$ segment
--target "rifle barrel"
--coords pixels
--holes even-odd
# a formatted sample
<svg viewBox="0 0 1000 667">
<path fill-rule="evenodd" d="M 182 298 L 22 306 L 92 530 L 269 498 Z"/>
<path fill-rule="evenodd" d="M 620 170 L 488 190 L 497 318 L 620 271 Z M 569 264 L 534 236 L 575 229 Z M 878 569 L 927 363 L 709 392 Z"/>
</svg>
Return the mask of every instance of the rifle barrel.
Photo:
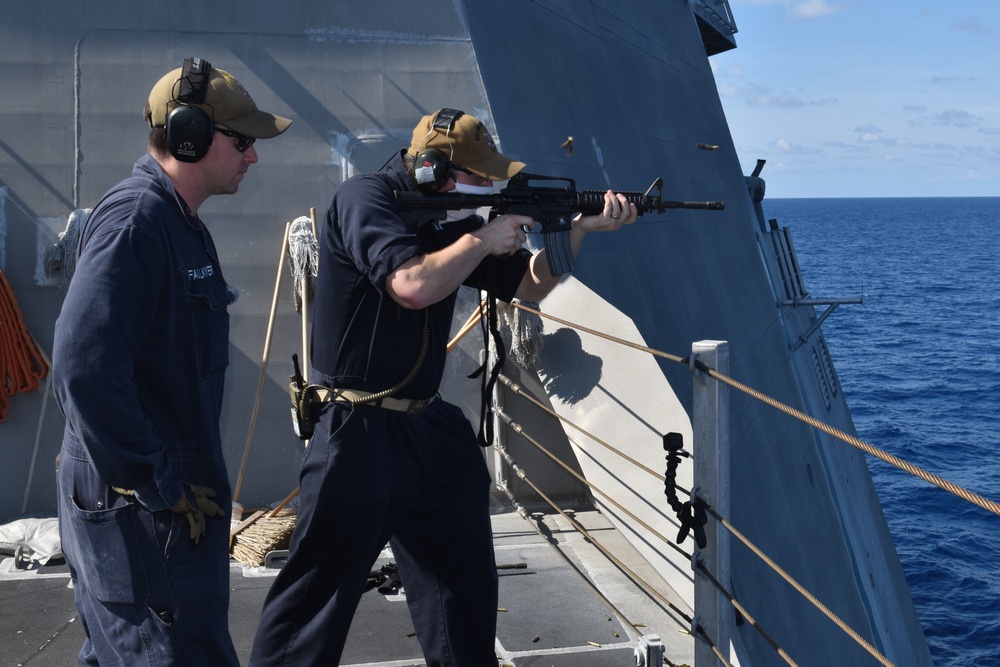
<svg viewBox="0 0 1000 667">
<path fill-rule="evenodd" d="M 673 208 L 697 209 L 708 210 L 725 210 L 725 203 L 721 201 L 665 201 L 660 204 L 660 209 Z"/>
<path fill-rule="evenodd" d="M 562 205 L 571 204 L 573 209 L 586 215 L 600 213 L 604 207 L 604 191 L 587 190 L 574 193 L 554 190 L 549 190 L 537 197 L 512 195 L 502 191 L 491 195 L 482 195 L 458 193 L 446 193 L 434 195 L 425 195 L 418 192 L 396 191 L 397 202 L 402 210 L 411 211 L 417 210 L 468 209 L 487 207 L 502 210 L 515 206 L 547 205 L 558 202 Z M 675 201 L 663 200 L 661 196 L 634 191 L 620 192 L 628 202 L 635 204 L 639 215 L 648 212 L 661 213 L 668 209 L 725 210 L 724 201 Z"/>
<path fill-rule="evenodd" d="M 664 200 L 658 195 L 654 195 L 638 192 L 620 192 L 628 202 L 635 204 L 639 215 L 651 211 L 661 213 L 668 209 L 680 208 L 685 209 L 716 210 L 725 210 L 724 202 L 718 201 L 676 201 Z M 579 211 L 586 213 L 599 213 L 603 210 L 604 202 L 604 191 L 588 190 L 579 193 Z"/>
</svg>

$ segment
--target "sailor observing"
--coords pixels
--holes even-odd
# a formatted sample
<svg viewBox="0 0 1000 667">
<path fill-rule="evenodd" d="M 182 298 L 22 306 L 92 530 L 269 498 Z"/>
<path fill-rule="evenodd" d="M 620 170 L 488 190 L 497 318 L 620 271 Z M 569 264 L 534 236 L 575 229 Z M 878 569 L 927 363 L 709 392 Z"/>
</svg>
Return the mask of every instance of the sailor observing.
<svg viewBox="0 0 1000 667">
<path fill-rule="evenodd" d="M 222 453 L 219 422 L 228 357 L 229 318 L 227 308 L 236 294 L 226 283 L 212 237 L 197 212 L 209 196 L 236 193 L 249 167 L 258 161 L 254 140 L 278 136 L 292 121 L 260 110 L 235 77 L 195 57 L 161 78 L 150 91 L 144 116 L 151 128 L 147 153 L 135 163 L 131 176 L 112 187 L 96 205 L 81 229 L 76 268 L 54 331 L 54 394 L 66 421 L 58 468 L 60 534 L 85 635 L 79 665 L 206 665 L 239 667 L 228 629 L 230 488 Z"/>
</svg>

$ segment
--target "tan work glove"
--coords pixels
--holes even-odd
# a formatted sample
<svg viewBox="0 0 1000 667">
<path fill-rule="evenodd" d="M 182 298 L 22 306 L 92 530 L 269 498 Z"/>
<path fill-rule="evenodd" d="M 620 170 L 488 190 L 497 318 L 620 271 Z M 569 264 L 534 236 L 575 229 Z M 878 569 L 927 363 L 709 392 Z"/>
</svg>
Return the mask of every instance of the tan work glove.
<svg viewBox="0 0 1000 667">
<path fill-rule="evenodd" d="M 190 524 L 192 541 L 197 545 L 201 536 L 205 534 L 206 529 L 205 516 L 217 518 L 225 516 L 225 512 L 210 498 L 215 498 L 216 492 L 210 487 L 186 484 L 195 495 L 197 507 L 192 505 L 186 494 L 183 494 L 178 502 L 171 511 L 187 518 Z"/>
<path fill-rule="evenodd" d="M 225 517 L 225 513 L 211 498 L 216 497 L 216 492 L 210 487 L 184 483 L 195 495 L 197 507 L 192 506 L 186 494 L 182 494 L 181 498 L 171 510 L 173 513 L 184 516 L 188 519 L 191 529 L 191 539 L 197 545 L 201 536 L 206 532 L 205 515 L 216 518 Z M 127 496 L 135 496 L 134 490 L 112 487 L 111 488 L 118 493 Z"/>
</svg>

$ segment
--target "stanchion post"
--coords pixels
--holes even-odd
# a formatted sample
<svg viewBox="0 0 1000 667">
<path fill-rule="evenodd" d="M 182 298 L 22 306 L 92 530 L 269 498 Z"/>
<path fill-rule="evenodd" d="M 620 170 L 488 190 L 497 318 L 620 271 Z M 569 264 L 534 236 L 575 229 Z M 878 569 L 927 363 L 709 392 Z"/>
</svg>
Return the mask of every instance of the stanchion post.
<svg viewBox="0 0 1000 667">
<path fill-rule="evenodd" d="M 697 495 L 724 517 L 729 517 L 730 445 L 729 423 L 730 419 L 728 386 L 697 370 L 692 362 L 693 374 L 693 482 Z M 695 613 L 706 633 L 725 655 L 729 656 L 733 619 L 733 611 L 728 601 L 708 579 L 696 570 L 694 592 Z M 723 586 L 730 586 L 730 555 L 729 532 L 715 520 L 705 525 L 707 544 L 700 552 L 700 560 Z M 699 341 L 692 345 L 692 357 L 706 366 L 728 375 L 729 371 L 729 344 L 724 341 Z M 695 665 L 716 665 L 716 657 L 707 643 L 695 638 Z"/>
</svg>

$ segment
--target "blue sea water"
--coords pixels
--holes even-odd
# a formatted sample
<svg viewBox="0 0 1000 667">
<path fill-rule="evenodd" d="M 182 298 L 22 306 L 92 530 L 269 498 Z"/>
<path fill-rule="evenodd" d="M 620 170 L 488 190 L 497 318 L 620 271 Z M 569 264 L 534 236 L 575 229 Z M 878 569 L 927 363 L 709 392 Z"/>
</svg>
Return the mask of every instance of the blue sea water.
<svg viewBox="0 0 1000 667">
<path fill-rule="evenodd" d="M 862 305 L 841 305 L 822 326 L 861 439 L 991 500 L 1000 502 L 1000 198 L 889 198 L 881 199 L 765 199 L 764 214 L 790 229 L 807 289 L 814 298 L 865 297 Z M 933 658 L 937 667 L 1000 666 L 1000 517 L 879 460 L 869 458 L 869 464 Z"/>
</svg>

